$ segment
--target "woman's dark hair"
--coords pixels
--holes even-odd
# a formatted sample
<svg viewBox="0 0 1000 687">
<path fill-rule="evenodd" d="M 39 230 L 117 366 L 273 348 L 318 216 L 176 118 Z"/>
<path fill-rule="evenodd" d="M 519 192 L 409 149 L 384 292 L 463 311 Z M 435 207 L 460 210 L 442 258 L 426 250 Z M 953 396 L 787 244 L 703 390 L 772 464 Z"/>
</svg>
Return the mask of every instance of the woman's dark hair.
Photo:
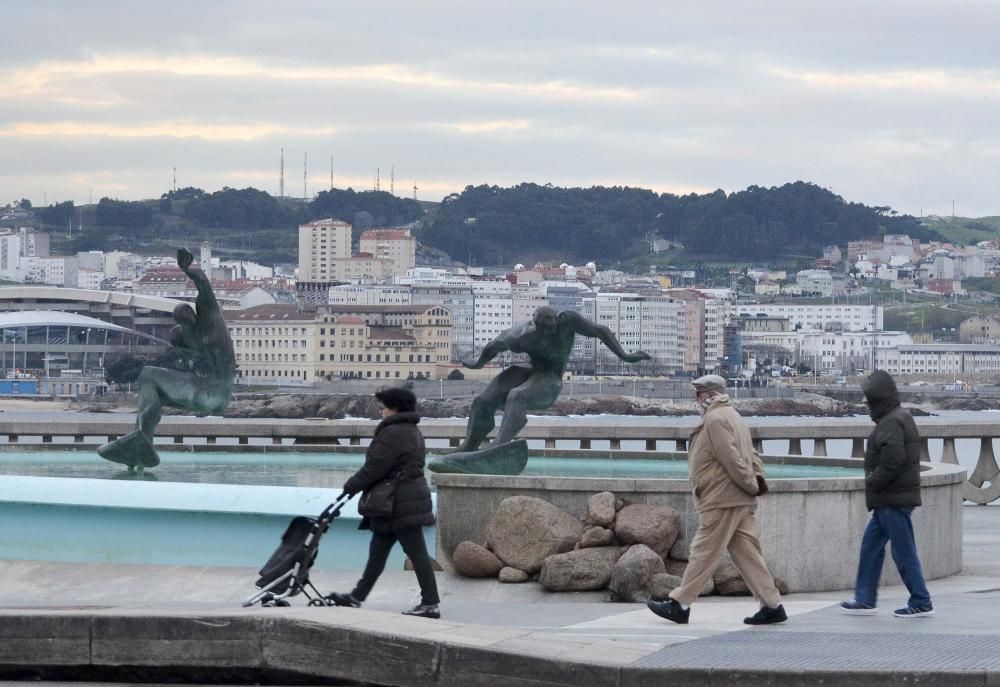
<svg viewBox="0 0 1000 687">
<path fill-rule="evenodd" d="M 413 412 L 416 408 L 416 397 L 414 393 L 408 389 L 396 387 L 382 390 L 375 393 L 375 398 L 386 407 L 402 412 Z"/>
</svg>

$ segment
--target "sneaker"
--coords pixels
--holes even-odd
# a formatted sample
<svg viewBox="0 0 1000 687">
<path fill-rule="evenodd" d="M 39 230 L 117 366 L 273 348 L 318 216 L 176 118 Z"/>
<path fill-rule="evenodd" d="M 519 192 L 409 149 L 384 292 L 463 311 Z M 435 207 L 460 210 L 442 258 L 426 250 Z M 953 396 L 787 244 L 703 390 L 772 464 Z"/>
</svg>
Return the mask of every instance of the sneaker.
<svg viewBox="0 0 1000 687">
<path fill-rule="evenodd" d="M 427 618 L 436 619 L 440 619 L 440 613 L 438 604 L 425 604 L 421 603 L 413 608 L 402 612 L 404 615 Z"/>
<path fill-rule="evenodd" d="M 909 606 L 895 610 L 894 615 L 895 617 L 904 618 L 915 618 L 928 617 L 934 615 L 933 605 L 929 604 L 924 607 L 913 607 Z"/>
<path fill-rule="evenodd" d="M 851 615 L 860 615 L 867 616 L 877 614 L 877 609 L 875 606 L 852 599 L 852 600 L 842 602 L 838 605 L 843 613 Z"/>
<path fill-rule="evenodd" d="M 361 602 L 350 593 L 340 593 L 334 592 L 324 597 L 333 603 L 334 606 L 343 607 L 358 608 L 361 606 Z"/>
<path fill-rule="evenodd" d="M 656 615 L 679 624 L 687 624 L 689 619 L 690 609 L 683 609 L 678 601 L 671 598 L 663 600 L 652 600 L 647 603 L 647 607 Z"/>
<path fill-rule="evenodd" d="M 744 618 L 744 623 L 750 625 L 760 625 L 782 623 L 788 619 L 783 605 L 779 604 L 777 607 L 771 608 L 766 606 L 762 607 L 752 616 Z"/>
</svg>

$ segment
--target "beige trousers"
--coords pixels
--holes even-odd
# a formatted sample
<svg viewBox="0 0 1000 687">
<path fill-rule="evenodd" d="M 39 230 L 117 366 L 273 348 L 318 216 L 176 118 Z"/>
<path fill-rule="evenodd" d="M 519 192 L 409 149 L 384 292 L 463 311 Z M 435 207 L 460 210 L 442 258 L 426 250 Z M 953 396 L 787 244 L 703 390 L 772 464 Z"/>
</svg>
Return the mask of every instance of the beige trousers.
<svg viewBox="0 0 1000 687">
<path fill-rule="evenodd" d="M 699 514 L 699 525 L 690 547 L 689 561 L 684 573 L 681 585 L 672 591 L 669 596 L 685 606 L 696 600 L 714 573 L 724 552 L 728 548 L 732 560 L 755 597 L 766 606 L 773 608 L 780 604 L 780 595 L 766 566 L 759 541 L 759 526 L 755 514 L 756 506 L 741 506 L 709 510 Z"/>
</svg>

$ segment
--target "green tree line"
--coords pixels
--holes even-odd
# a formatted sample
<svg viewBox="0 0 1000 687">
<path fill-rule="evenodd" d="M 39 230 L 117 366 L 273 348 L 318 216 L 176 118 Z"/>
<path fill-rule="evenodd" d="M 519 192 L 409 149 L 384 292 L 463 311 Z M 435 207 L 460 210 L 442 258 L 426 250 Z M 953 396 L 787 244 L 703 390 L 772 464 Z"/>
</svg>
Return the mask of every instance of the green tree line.
<svg viewBox="0 0 1000 687">
<path fill-rule="evenodd" d="M 852 240 L 889 233 L 904 233 L 920 239 L 939 238 L 912 216 L 899 216 L 886 207 L 872 207 L 850 202 L 812 183 L 797 182 L 770 188 L 752 186 L 743 191 L 728 194 L 720 190 L 706 194 L 675 195 L 625 187 L 561 188 L 524 183 L 507 189 L 495 186 L 468 186 L 462 193 L 446 196 L 433 222 L 427 224 L 417 233 L 421 242 L 479 264 L 492 263 L 499 253 L 517 259 L 549 253 L 578 264 L 590 260 L 611 263 L 647 251 L 650 238 L 657 237 L 682 243 L 688 253 L 723 258 L 760 259 L 795 253 L 815 254 L 827 245 L 843 245 Z"/>
</svg>

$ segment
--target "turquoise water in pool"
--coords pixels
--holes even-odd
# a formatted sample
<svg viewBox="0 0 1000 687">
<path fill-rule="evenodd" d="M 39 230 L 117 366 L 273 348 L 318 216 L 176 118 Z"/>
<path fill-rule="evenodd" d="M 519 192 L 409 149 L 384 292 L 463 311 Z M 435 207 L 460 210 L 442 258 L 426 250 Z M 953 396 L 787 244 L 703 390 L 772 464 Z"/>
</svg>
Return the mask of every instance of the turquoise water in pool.
<svg viewBox="0 0 1000 687">
<path fill-rule="evenodd" d="M 144 473 L 141 478 L 148 481 L 217 484 L 337 488 L 364 463 L 363 454 L 313 453 L 210 453 L 162 451 L 161 465 Z M 687 477 L 686 461 L 649 458 L 577 458 L 532 456 L 523 476 L 645 478 L 683 479 Z M 88 451 L 53 451 L 0 451 L 0 475 L 106 479 L 141 479 L 134 473 L 130 473 Z M 794 465 L 767 465 L 767 474 L 770 479 L 793 478 L 860 477 L 862 469 L 828 466 Z"/>
</svg>

